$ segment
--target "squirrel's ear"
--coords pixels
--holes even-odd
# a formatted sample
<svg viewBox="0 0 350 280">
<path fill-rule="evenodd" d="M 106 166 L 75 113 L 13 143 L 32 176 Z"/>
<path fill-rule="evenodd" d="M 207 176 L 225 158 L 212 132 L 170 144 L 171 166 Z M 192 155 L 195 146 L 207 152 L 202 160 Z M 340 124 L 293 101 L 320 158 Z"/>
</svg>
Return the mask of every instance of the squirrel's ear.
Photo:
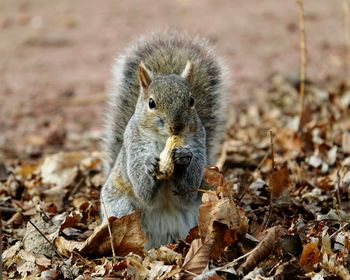
<svg viewBox="0 0 350 280">
<path fill-rule="evenodd" d="M 188 60 L 186 64 L 185 68 L 181 74 L 179 75 L 183 78 L 189 82 L 191 82 L 192 78 L 193 66 L 192 62 Z"/>
<path fill-rule="evenodd" d="M 145 66 L 143 62 L 142 61 L 139 65 L 139 78 L 140 84 L 143 89 L 147 89 L 152 81 L 153 75 L 151 71 Z"/>
</svg>

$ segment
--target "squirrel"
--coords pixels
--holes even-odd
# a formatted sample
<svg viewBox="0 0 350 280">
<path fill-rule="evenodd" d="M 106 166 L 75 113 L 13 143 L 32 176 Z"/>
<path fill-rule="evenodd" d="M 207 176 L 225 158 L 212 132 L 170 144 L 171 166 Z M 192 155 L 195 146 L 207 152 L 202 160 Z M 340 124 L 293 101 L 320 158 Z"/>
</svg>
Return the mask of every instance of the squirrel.
<svg viewBox="0 0 350 280">
<path fill-rule="evenodd" d="M 203 183 L 204 166 L 215 164 L 220 151 L 220 145 L 225 133 L 227 101 L 225 97 L 227 81 L 226 70 L 220 58 L 215 55 L 207 40 L 193 37 L 178 31 L 167 31 L 152 34 L 138 40 L 117 59 L 113 67 L 113 75 L 102 141 L 104 171 L 107 177 L 101 191 L 101 213 L 103 222 L 107 219 L 106 215 L 119 217 L 137 211 L 141 212 L 141 226 L 148 239 L 147 248 L 156 247 L 185 238 L 189 230 L 197 224 L 201 195 L 197 190 Z M 173 149 L 171 155 L 174 165 L 173 175 L 163 180 L 156 177 L 159 172 L 159 156 L 170 136 L 182 134 L 184 138 L 184 145 Z"/>
</svg>

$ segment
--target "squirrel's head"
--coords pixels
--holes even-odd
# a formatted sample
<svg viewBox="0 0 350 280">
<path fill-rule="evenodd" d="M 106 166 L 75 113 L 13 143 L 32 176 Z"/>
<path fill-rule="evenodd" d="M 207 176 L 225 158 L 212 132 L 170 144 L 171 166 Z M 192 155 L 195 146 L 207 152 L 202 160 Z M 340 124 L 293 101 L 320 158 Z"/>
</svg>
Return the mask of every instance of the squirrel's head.
<svg viewBox="0 0 350 280">
<path fill-rule="evenodd" d="M 153 73 L 141 62 L 139 66 L 139 76 L 141 100 L 141 116 L 142 126 L 155 131 L 159 134 L 165 136 L 176 134 L 186 133 L 195 129 L 196 119 L 195 100 L 191 94 L 191 83 L 193 67 L 192 63 L 188 61 L 181 74 L 177 74 L 161 75 Z"/>
</svg>

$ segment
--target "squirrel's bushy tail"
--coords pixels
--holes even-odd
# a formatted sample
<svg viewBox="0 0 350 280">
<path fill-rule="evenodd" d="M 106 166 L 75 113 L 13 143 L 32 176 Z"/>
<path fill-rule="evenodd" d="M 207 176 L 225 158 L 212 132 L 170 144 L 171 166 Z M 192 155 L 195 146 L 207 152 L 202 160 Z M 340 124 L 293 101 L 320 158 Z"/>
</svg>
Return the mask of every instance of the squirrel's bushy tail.
<svg viewBox="0 0 350 280">
<path fill-rule="evenodd" d="M 207 164 L 215 164 L 219 152 L 219 148 L 224 135 L 226 125 L 227 101 L 226 94 L 228 78 L 226 69 L 221 61 L 213 52 L 207 40 L 192 37 L 177 31 L 167 31 L 157 33 L 141 38 L 116 60 L 113 69 L 112 87 L 109 94 L 109 100 L 103 136 L 103 153 L 105 174 L 109 173 L 116 159 L 122 144 L 124 131 L 129 120 L 134 112 L 139 93 L 139 82 L 137 76 L 138 67 L 141 61 L 153 72 L 163 74 L 180 74 L 189 59 L 193 62 L 193 70 L 191 86 L 193 95 L 196 101 L 196 110 L 206 130 L 207 140 Z"/>
</svg>

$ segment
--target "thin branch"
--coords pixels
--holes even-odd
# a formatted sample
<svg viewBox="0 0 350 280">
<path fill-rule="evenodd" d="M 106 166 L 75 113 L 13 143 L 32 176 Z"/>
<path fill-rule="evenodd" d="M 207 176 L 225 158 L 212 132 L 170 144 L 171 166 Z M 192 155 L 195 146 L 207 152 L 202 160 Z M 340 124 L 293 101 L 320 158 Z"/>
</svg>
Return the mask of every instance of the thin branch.
<svg viewBox="0 0 350 280">
<path fill-rule="evenodd" d="M 63 264 L 59 265 L 59 269 L 61 269 L 61 268 L 65 263 L 63 256 L 57 251 L 56 247 L 46 236 L 31 220 L 24 215 L 23 215 L 22 211 L 24 211 L 24 209 L 19 205 L 16 206 L 20 209 L 16 209 L 17 213 L 20 214 L 24 221 L 25 221 L 29 222 L 40 235 L 48 242 L 55 252 L 56 254 L 60 259 L 62 263 Z M 68 271 L 71 277 L 73 277 L 72 271 L 68 267 Z"/>
<path fill-rule="evenodd" d="M 344 20 L 344 29 L 346 50 L 345 69 L 347 71 L 345 71 L 347 78 L 350 74 L 350 8 L 349 4 L 347 0 L 345 0 L 343 4 Z"/>
<path fill-rule="evenodd" d="M 269 131 L 270 137 L 270 142 L 271 152 L 272 168 L 273 172 L 275 170 L 275 166 L 274 153 L 273 138 L 273 134 L 272 130 Z"/>
<path fill-rule="evenodd" d="M 259 244 L 255 246 L 252 250 L 245 254 L 237 258 L 223 266 L 218 269 L 218 271 L 222 270 L 223 271 L 225 269 L 235 266 L 238 262 L 239 261 L 242 259 L 246 258 L 247 257 L 253 253 L 257 250 Z"/>
<path fill-rule="evenodd" d="M 333 238 L 340 232 L 350 224 L 348 223 L 346 223 L 342 226 L 336 231 L 331 235 L 330 236 L 329 238 L 332 239 Z"/>
<path fill-rule="evenodd" d="M 111 245 L 113 260 L 113 264 L 117 263 L 116 262 L 116 256 L 114 248 L 114 242 L 112 234 L 110 222 L 108 218 L 108 215 L 106 207 L 104 201 L 103 196 L 102 198 L 102 205 L 104 213 L 104 214 L 106 217 L 107 221 L 107 225 L 110 237 L 110 241 Z"/>
<path fill-rule="evenodd" d="M 25 220 L 23 221 L 28 221 L 39 233 L 51 246 L 54 250 L 57 256 L 61 259 L 62 263 L 64 263 L 64 259 L 60 253 L 57 250 L 55 246 L 45 235 L 32 221 L 25 216 L 19 211 L 16 213 L 19 213 L 22 217 Z"/>
<path fill-rule="evenodd" d="M 302 0 L 296 0 L 297 3 L 299 7 L 299 19 L 300 41 L 300 74 L 299 103 L 300 107 L 299 112 L 299 127 L 298 129 L 300 133 L 302 131 L 304 107 L 305 91 L 305 86 L 306 66 L 307 62 L 306 51 L 305 20 L 304 5 L 304 1 Z"/>
<path fill-rule="evenodd" d="M 197 277 L 198 275 L 192 272 L 187 270 L 183 270 L 184 272 L 194 277 Z"/>
<path fill-rule="evenodd" d="M 341 195 L 340 196 L 341 181 L 340 170 L 338 169 L 336 174 L 337 176 L 336 187 L 336 191 L 338 203 L 338 209 L 341 209 L 342 208 Z"/>
</svg>

